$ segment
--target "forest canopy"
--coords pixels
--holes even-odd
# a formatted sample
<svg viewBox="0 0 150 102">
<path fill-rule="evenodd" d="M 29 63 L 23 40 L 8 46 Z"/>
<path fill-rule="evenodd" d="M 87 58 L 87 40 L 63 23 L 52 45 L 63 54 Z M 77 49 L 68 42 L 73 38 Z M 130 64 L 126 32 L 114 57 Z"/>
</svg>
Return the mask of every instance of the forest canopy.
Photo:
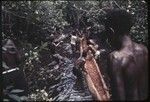
<svg viewBox="0 0 150 102">
<path fill-rule="evenodd" d="M 3 1 L 2 4 L 2 35 L 3 39 L 11 37 L 19 42 L 27 42 L 33 44 L 40 44 L 39 40 L 45 42 L 46 42 L 46 38 L 47 36 L 48 38 L 51 33 L 61 33 L 65 30 L 72 27 L 77 29 L 79 28 L 81 29 L 88 26 L 93 26 L 91 27 L 95 28 L 95 32 L 101 32 L 101 24 L 102 26 L 101 20 L 102 16 L 106 13 L 105 9 L 109 8 L 111 9 L 118 8 L 122 8 L 134 15 L 135 21 L 133 28 L 132 26 L 131 34 L 136 42 L 144 43 L 146 46 L 148 41 L 148 37 L 147 24 L 148 26 L 147 17 L 147 3 L 143 0 L 130 0 L 126 1 L 122 0 L 109 0 L 103 1 L 105 0 L 93 1 L 63 1 L 59 0 L 57 1 L 18 1 L 20 2 L 14 1 Z M 22 46 L 24 45 L 19 45 Z"/>
</svg>

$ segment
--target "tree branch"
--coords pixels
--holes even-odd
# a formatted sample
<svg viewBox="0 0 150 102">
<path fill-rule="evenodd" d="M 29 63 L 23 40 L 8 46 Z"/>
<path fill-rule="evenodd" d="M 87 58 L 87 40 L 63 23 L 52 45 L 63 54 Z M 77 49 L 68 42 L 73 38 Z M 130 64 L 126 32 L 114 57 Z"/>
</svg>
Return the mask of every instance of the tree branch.
<svg viewBox="0 0 150 102">
<path fill-rule="evenodd" d="M 118 8 L 121 9 L 122 9 L 115 0 L 113 0 L 113 1 Z"/>
</svg>

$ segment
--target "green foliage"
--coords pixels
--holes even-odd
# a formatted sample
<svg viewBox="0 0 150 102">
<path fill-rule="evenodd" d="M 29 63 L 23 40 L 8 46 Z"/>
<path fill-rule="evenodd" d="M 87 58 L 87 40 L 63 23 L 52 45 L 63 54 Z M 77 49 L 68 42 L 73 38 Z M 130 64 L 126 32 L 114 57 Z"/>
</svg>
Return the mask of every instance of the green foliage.
<svg viewBox="0 0 150 102">
<path fill-rule="evenodd" d="M 27 96 L 19 96 L 18 94 L 23 92 L 25 90 L 18 89 L 14 89 L 13 86 L 7 86 L 6 89 L 3 89 L 4 98 L 3 101 L 13 101 L 11 100 L 19 102 L 22 101 L 27 101 L 28 97 L 27 99 Z"/>
<path fill-rule="evenodd" d="M 101 17 L 106 13 L 105 10 L 106 9 L 110 8 L 111 9 L 117 8 L 121 8 L 125 9 L 132 14 L 135 18 L 135 23 L 133 29 L 131 30 L 131 34 L 133 38 L 136 42 L 144 43 L 146 46 L 148 41 L 147 20 L 147 4 L 144 0 L 138 1 L 140 0 L 133 0 L 135 1 L 130 0 L 126 1 L 120 0 L 112 0 L 106 1 L 102 0 L 98 1 L 63 1 L 59 0 L 57 1 L 18 1 L 20 2 L 12 1 L 3 1 L 2 4 L 2 9 L 3 13 L 7 14 L 11 18 L 9 23 L 12 27 L 6 27 L 7 31 L 6 32 L 4 28 L 2 29 L 3 39 L 10 37 L 17 40 L 18 42 L 27 41 L 28 43 L 40 45 L 39 41 L 46 41 L 45 38 L 51 34 L 56 32 L 60 32 L 66 28 L 63 27 L 73 26 L 71 25 L 76 25 L 76 28 L 82 28 L 87 27 L 87 23 L 86 22 L 84 18 L 86 18 L 89 24 L 89 22 L 91 23 L 88 26 L 92 26 L 95 31 L 95 33 L 99 33 L 104 29 L 100 29 L 102 24 L 100 21 Z M 5 19 L 9 19 L 4 14 L 2 17 L 2 23 L 6 26 L 5 23 Z"/>
<path fill-rule="evenodd" d="M 52 33 L 56 39 L 60 34 L 69 35 L 73 30 L 78 29 L 80 31 L 87 27 L 91 27 L 92 29 L 91 34 L 100 34 L 104 30 L 103 21 L 102 19 L 107 12 L 107 9 L 122 8 L 131 13 L 135 19 L 134 22 L 134 26 L 132 27 L 130 35 L 131 35 L 133 40 L 144 45 L 148 46 L 148 24 L 147 20 L 148 14 L 147 3 L 143 0 L 104 0 L 92 1 L 88 0 L 82 1 L 72 1 L 53 0 L 49 1 L 2 1 L 2 39 L 11 38 L 15 40 L 17 46 L 22 52 L 22 56 L 24 57 L 23 64 L 23 69 L 25 69 L 26 74 L 28 83 L 30 88 L 30 96 L 31 100 L 47 100 L 51 101 L 52 99 L 47 96 L 47 91 L 38 91 L 43 90 L 44 86 L 40 84 L 47 83 L 51 85 L 55 83 L 54 78 L 58 76 L 58 72 L 50 74 L 51 68 L 48 67 L 49 63 L 53 61 L 51 52 L 50 51 L 51 46 L 48 44 L 53 42 L 46 38 L 51 38 Z M 22 90 L 18 90 L 4 91 L 10 94 L 8 96 L 18 101 L 26 97 L 18 97 L 15 93 L 23 91 Z M 4 62 L 2 67 L 8 68 Z M 39 89 L 39 90 L 35 92 L 35 89 Z M 6 90 L 9 89 L 7 86 Z"/>
<path fill-rule="evenodd" d="M 24 91 L 25 90 L 15 89 L 13 91 L 12 89 L 10 93 L 19 93 Z"/>
<path fill-rule="evenodd" d="M 18 102 L 20 102 L 21 101 L 19 96 L 12 94 L 8 94 L 9 97 Z"/>
<path fill-rule="evenodd" d="M 48 94 L 44 89 L 40 90 L 38 89 L 37 88 L 36 93 L 34 93 L 29 96 L 30 100 L 35 101 L 52 101 L 52 98 L 48 98 Z"/>
<path fill-rule="evenodd" d="M 6 69 L 10 69 L 9 68 L 3 60 L 2 65 L 2 67 Z"/>
</svg>

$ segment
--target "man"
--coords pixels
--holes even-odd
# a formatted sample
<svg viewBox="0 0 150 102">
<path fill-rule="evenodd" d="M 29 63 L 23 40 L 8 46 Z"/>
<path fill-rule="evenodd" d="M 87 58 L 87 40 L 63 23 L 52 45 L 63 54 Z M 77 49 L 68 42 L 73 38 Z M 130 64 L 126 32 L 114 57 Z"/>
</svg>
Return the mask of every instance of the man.
<svg viewBox="0 0 150 102">
<path fill-rule="evenodd" d="M 132 16 L 127 12 L 124 10 L 112 10 L 106 15 L 105 24 L 105 26 L 108 33 L 109 31 L 109 41 L 114 51 L 109 54 L 109 69 L 110 81 L 112 93 L 112 99 L 115 100 L 144 100 L 148 98 L 148 91 L 147 93 L 148 87 L 148 73 L 147 69 L 148 57 L 148 52 L 147 48 L 143 45 L 142 44 L 138 44 L 132 41 L 129 35 L 130 30 L 133 24 L 132 20 Z"/>
<path fill-rule="evenodd" d="M 4 77 L 3 78 L 4 82 L 3 80 L 4 83 L 3 84 L 5 89 L 7 86 L 11 86 L 11 85 L 16 89 L 20 89 L 25 90 L 21 93 L 18 94 L 21 95 L 27 95 L 27 83 L 25 79 L 23 70 L 20 67 L 19 69 L 19 65 L 21 60 L 20 54 L 16 47 L 14 43 L 11 39 L 7 39 L 3 44 L 2 51 L 3 69 L 3 73 L 2 73 Z"/>
</svg>

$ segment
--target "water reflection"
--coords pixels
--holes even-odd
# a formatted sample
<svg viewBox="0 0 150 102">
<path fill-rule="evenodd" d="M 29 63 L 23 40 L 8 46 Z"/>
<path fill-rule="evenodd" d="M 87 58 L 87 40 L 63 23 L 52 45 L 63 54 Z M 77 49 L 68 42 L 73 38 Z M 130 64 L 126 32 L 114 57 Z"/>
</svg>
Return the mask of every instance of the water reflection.
<svg viewBox="0 0 150 102">
<path fill-rule="evenodd" d="M 53 100 L 58 101 L 79 101 L 92 100 L 92 97 L 89 91 L 85 81 L 82 75 L 76 75 L 76 77 L 73 73 L 74 64 L 73 62 L 73 58 L 62 57 L 64 55 L 63 52 L 62 53 L 62 55 L 58 54 L 53 56 L 58 57 L 62 60 L 59 61 L 59 68 L 53 69 L 53 71 L 57 70 L 61 71 L 59 75 L 54 79 L 59 81 L 58 82 L 58 83 L 50 87 L 49 91 L 52 96 L 53 98 L 54 96 Z M 66 53 L 71 56 L 72 52 L 70 47 L 71 47 L 69 43 L 65 44 L 64 45 L 65 47 L 64 51 L 65 51 L 69 51 L 67 52 L 69 53 L 65 52 L 66 55 Z M 82 74 L 80 71 L 79 74 Z M 64 50 L 60 50 L 60 51 L 63 51 Z"/>
</svg>

